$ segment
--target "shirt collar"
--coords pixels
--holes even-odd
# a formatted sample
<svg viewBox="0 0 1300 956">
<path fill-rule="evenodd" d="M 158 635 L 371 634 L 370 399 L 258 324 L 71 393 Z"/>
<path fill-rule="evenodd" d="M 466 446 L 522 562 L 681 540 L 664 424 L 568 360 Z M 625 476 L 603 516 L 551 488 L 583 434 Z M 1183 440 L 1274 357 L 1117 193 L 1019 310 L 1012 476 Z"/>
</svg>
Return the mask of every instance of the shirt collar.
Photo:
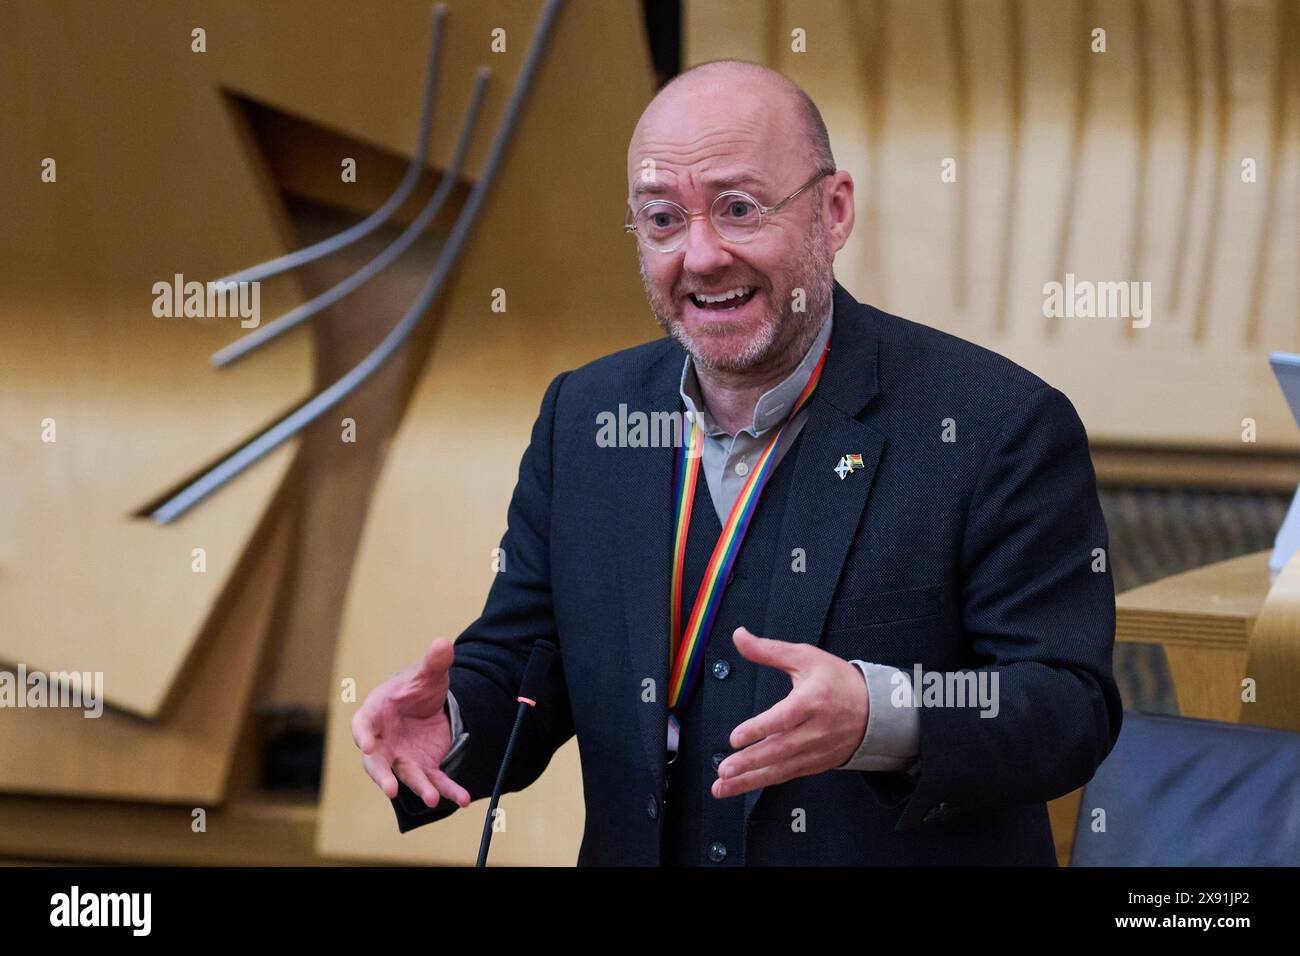
<svg viewBox="0 0 1300 956">
<path fill-rule="evenodd" d="M 797 366 L 788 377 L 763 394 L 756 403 L 753 424 L 740 430 L 757 437 L 783 422 L 788 416 L 811 376 L 832 332 L 833 304 L 817 336 Z M 685 360 L 680 383 L 680 395 L 688 411 L 696 415 L 709 437 L 718 437 L 726 434 L 708 412 L 702 397 L 692 358 L 688 355 Z"/>
</svg>

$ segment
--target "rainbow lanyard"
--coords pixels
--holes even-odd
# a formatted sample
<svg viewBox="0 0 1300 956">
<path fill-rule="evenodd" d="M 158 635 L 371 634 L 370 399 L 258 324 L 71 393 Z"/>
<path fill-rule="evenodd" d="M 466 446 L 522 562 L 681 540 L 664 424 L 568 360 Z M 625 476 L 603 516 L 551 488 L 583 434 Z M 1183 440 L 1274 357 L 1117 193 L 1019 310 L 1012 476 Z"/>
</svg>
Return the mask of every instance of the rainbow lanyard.
<svg viewBox="0 0 1300 956">
<path fill-rule="evenodd" d="M 790 423 L 810 398 L 820 378 L 829 348 L 829 342 L 787 419 L 764 449 L 732 508 L 712 553 L 684 630 L 681 625 L 681 599 L 687 537 L 698 479 L 703 437 L 703 431 L 692 415 L 689 436 L 677 455 L 676 514 L 670 601 L 670 636 L 669 643 L 670 683 L 668 707 L 671 735 L 675 740 L 681 728 L 674 713 L 689 701 L 703 658 L 709 635 L 728 579 L 764 487 L 773 470 L 774 452 Z"/>
</svg>

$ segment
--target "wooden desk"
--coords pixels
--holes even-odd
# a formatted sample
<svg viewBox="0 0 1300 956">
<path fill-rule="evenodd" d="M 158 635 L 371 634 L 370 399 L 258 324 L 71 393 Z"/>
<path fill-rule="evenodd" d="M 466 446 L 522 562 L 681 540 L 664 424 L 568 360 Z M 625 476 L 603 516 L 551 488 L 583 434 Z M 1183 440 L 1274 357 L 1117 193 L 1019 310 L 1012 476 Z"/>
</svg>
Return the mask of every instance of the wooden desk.
<svg viewBox="0 0 1300 956">
<path fill-rule="evenodd" d="M 1163 645 L 1181 715 L 1236 722 L 1241 718 L 1241 681 L 1245 677 L 1250 636 L 1269 591 L 1268 550 L 1186 571 L 1118 595 L 1116 641 Z"/>
</svg>

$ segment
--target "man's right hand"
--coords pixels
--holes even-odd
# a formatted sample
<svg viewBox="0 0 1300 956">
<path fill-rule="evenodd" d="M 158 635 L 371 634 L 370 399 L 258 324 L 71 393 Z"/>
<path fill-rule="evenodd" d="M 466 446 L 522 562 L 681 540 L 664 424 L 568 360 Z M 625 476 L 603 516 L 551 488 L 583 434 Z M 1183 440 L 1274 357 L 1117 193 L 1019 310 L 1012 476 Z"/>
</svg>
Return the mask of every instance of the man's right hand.
<svg viewBox="0 0 1300 956">
<path fill-rule="evenodd" d="M 372 690 L 352 719 L 351 728 L 355 743 L 363 754 L 363 766 L 370 777 L 390 799 L 397 797 L 399 778 L 430 807 L 436 806 L 441 797 L 447 797 L 463 808 L 471 802 L 470 794 L 439 768 L 452 744 L 450 723 L 445 710 L 449 680 L 448 673 L 453 660 L 453 643 L 445 638 L 436 638 L 422 661 L 399 672 Z"/>
</svg>

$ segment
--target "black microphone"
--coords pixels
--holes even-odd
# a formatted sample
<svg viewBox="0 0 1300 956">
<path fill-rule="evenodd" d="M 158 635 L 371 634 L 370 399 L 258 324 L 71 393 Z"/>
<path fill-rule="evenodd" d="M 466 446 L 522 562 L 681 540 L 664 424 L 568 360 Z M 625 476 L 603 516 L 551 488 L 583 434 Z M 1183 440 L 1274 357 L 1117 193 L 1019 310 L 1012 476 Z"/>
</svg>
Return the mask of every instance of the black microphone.
<svg viewBox="0 0 1300 956">
<path fill-rule="evenodd" d="M 514 724 L 506 748 L 490 801 L 477 860 L 476 867 L 484 867 L 491 839 L 493 818 L 515 743 L 525 715 L 529 709 L 535 707 L 544 685 L 545 679 L 557 648 L 553 643 L 545 640 L 537 640 L 528 660 L 517 699 L 519 704 Z"/>
</svg>

